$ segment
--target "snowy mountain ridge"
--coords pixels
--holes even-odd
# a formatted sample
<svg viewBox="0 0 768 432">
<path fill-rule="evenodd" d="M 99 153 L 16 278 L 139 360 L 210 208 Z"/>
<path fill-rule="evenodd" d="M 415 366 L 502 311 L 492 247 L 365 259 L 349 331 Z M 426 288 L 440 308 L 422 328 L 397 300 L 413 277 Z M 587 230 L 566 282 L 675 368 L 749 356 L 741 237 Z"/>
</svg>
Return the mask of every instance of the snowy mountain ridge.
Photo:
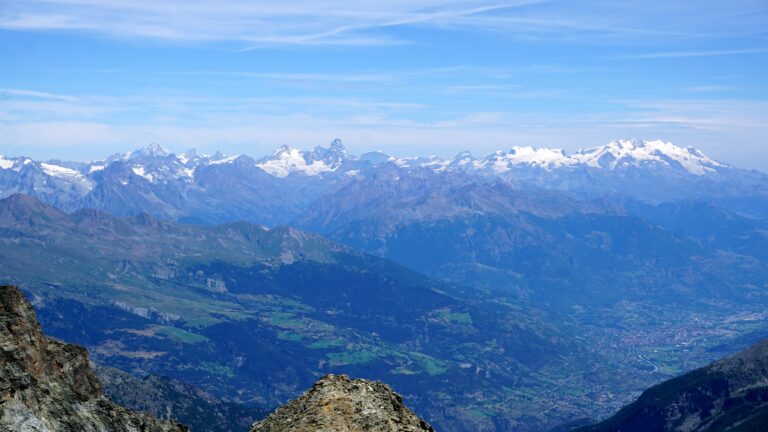
<svg viewBox="0 0 768 432">
<path fill-rule="evenodd" d="M 617 170 L 633 167 L 655 166 L 681 169 L 691 174 L 700 175 L 716 172 L 718 168 L 725 168 L 729 166 L 709 158 L 700 151 L 692 147 L 682 148 L 671 143 L 658 140 L 648 141 L 632 139 L 633 140 L 615 140 L 605 145 L 581 150 L 569 155 L 563 149 L 545 148 L 535 148 L 531 146 L 514 146 L 508 151 L 497 151 L 476 159 L 467 151 L 461 152 L 452 159 L 442 160 L 434 156 L 427 158 L 390 158 L 391 161 L 402 167 L 411 167 L 415 166 L 430 167 L 438 171 L 459 170 L 490 175 L 504 173 L 516 168 L 536 168 L 548 170 L 583 167 L 596 169 Z"/>
<path fill-rule="evenodd" d="M 351 159 L 340 139 L 337 138 L 331 142 L 329 148 L 325 148 L 318 146 L 309 151 L 303 151 L 283 145 L 279 148 L 270 156 L 261 159 L 256 165 L 273 176 L 280 177 L 286 177 L 294 173 L 299 173 L 310 176 L 319 175 L 325 172 L 334 171 L 340 167 L 345 161 Z"/>
<path fill-rule="evenodd" d="M 112 155 L 104 160 L 85 163 L 58 160 L 38 161 L 25 157 L 0 156 L 0 199 L 18 192 L 27 194 L 67 211 L 91 208 L 127 216 L 142 212 L 162 218 L 200 223 L 217 223 L 238 220 L 249 220 L 268 225 L 287 223 L 328 195 L 353 184 L 359 184 L 361 193 L 368 195 L 397 191 L 407 194 L 421 189 L 438 194 L 441 184 L 504 183 L 521 190 L 537 189 L 569 194 L 580 199 L 622 197 L 655 203 L 684 199 L 723 197 L 768 196 L 768 175 L 729 166 L 711 159 L 696 149 L 679 147 L 663 141 L 619 140 L 606 145 L 570 153 L 557 149 L 518 146 L 477 157 L 466 151 L 446 159 L 437 156 L 402 158 L 379 152 L 367 152 L 358 157 L 349 154 L 340 139 L 305 151 L 283 145 L 271 155 L 258 159 L 243 154 L 225 155 L 219 152 L 210 156 L 193 150 L 175 154 L 156 144 L 131 152 Z M 762 206 L 751 204 L 744 214 L 762 213 Z"/>
<path fill-rule="evenodd" d="M 571 155 L 561 149 L 514 146 L 508 151 L 497 151 L 478 158 L 473 157 L 469 151 L 461 152 L 451 159 L 442 159 L 436 156 L 409 158 L 400 158 L 380 152 L 369 152 L 358 158 L 348 154 L 341 140 L 335 139 L 327 148 L 319 146 L 305 151 L 283 145 L 272 154 L 256 161 L 255 166 L 273 176 L 283 178 L 292 175 L 315 176 L 333 172 L 349 162 L 377 165 L 386 162 L 405 168 L 423 167 L 438 171 L 460 171 L 488 175 L 501 174 L 517 168 L 532 168 L 548 170 L 583 167 L 595 169 L 618 170 L 634 167 L 655 166 L 681 169 L 698 177 L 729 166 L 712 159 L 693 147 L 681 147 L 659 140 L 650 141 L 638 140 L 616 140 L 602 146 L 579 150 Z M 215 165 L 232 163 L 243 155 L 226 156 L 219 152 L 210 157 L 193 150 L 175 155 L 158 144 L 153 143 L 148 147 L 131 152 L 112 155 L 105 160 L 88 163 L 74 163 L 36 162 L 24 157 L 12 158 L 0 155 L 0 170 L 12 170 L 19 172 L 27 165 L 34 164 L 49 176 L 85 182 L 86 178 L 114 163 L 121 162 L 129 165 L 134 174 L 144 178 L 150 182 L 193 177 L 196 167 L 203 165 Z"/>
</svg>

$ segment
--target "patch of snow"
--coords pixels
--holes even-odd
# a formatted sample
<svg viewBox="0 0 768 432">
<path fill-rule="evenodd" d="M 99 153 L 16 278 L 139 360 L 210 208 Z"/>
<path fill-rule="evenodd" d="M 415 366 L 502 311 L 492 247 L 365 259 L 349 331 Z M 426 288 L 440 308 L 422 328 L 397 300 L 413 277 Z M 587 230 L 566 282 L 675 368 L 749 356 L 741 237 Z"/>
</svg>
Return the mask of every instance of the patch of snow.
<svg viewBox="0 0 768 432">
<path fill-rule="evenodd" d="M 186 165 L 190 162 L 197 162 L 201 159 L 209 157 L 204 154 L 200 153 L 194 148 L 177 155 L 177 159 L 183 164 Z"/>
<path fill-rule="evenodd" d="M 434 169 L 432 170 L 436 171 L 444 171 L 451 161 L 447 161 L 440 159 L 435 155 L 430 155 L 430 156 L 421 160 L 419 165 L 422 167 Z"/>
<path fill-rule="evenodd" d="M 349 170 L 344 173 L 345 176 L 350 176 L 350 177 L 359 175 L 360 174 L 360 170 Z"/>
<path fill-rule="evenodd" d="M 105 167 L 104 165 L 91 165 L 89 169 L 89 173 L 92 173 L 100 171 L 106 168 Z"/>
<path fill-rule="evenodd" d="M 133 167 L 132 166 L 132 170 L 135 174 L 144 178 L 151 182 L 155 179 L 154 178 L 152 174 L 148 173 L 146 173 L 144 167 L 140 165 L 138 165 Z"/>
<path fill-rule="evenodd" d="M 513 147 L 508 156 L 511 162 L 517 164 L 528 164 L 543 167 L 549 167 L 573 164 L 573 161 L 560 149 L 542 148 L 536 149 L 530 146 L 524 147 Z"/>
<path fill-rule="evenodd" d="M 40 163 L 41 169 L 47 174 L 54 177 L 67 178 L 76 178 L 82 176 L 78 171 L 56 165 L 45 163 Z"/>
<path fill-rule="evenodd" d="M 221 159 L 215 160 L 210 161 L 209 164 L 213 165 L 226 164 L 232 163 L 234 161 L 242 155 L 237 154 L 239 155 L 228 156 L 230 157 L 225 157 Z"/>
<path fill-rule="evenodd" d="M 472 162 L 472 167 L 479 170 L 489 168 L 494 172 L 499 174 L 508 171 L 513 167 L 520 165 L 531 166 L 550 169 L 574 164 L 576 162 L 559 149 L 541 148 L 537 149 L 529 146 L 521 147 L 515 146 L 508 152 L 498 151 L 490 154 L 478 160 L 472 161 L 467 155 L 463 156 L 463 160 L 453 163 L 456 165 L 465 165 Z"/>
<path fill-rule="evenodd" d="M 14 166 L 15 162 L 11 160 L 5 159 L 4 156 L 0 155 L 0 169 L 10 169 Z"/>
<path fill-rule="evenodd" d="M 471 153 L 467 151 L 463 151 L 456 155 L 450 163 L 450 165 L 463 167 L 468 166 L 473 163 L 474 159 L 471 154 Z"/>
<path fill-rule="evenodd" d="M 399 167 L 404 168 L 410 167 L 410 162 L 416 159 L 411 158 L 401 158 L 391 157 L 387 160 L 393 163 Z"/>
</svg>

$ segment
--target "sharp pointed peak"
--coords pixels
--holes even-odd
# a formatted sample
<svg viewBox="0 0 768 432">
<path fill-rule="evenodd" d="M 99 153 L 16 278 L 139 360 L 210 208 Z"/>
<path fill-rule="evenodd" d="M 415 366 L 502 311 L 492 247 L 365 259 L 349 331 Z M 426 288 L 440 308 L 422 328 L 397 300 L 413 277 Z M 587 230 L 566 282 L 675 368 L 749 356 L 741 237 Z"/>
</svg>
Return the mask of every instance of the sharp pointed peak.
<svg viewBox="0 0 768 432">
<path fill-rule="evenodd" d="M 160 144 L 156 142 L 151 142 L 146 148 L 147 151 L 152 153 L 154 154 L 163 155 L 167 155 L 168 151 Z"/>
<path fill-rule="evenodd" d="M 128 155 L 127 159 L 130 159 L 138 157 L 163 157 L 167 156 L 171 153 L 157 142 L 152 142 L 145 147 L 139 149 L 132 152 Z"/>
<path fill-rule="evenodd" d="M 282 144 L 284 145 L 280 145 L 273 153 L 273 156 L 278 156 L 284 154 L 290 153 L 296 149 L 286 144 Z"/>
<path fill-rule="evenodd" d="M 340 138 L 336 138 L 331 141 L 330 146 L 332 148 L 344 148 L 344 145 L 341 139 Z"/>
</svg>

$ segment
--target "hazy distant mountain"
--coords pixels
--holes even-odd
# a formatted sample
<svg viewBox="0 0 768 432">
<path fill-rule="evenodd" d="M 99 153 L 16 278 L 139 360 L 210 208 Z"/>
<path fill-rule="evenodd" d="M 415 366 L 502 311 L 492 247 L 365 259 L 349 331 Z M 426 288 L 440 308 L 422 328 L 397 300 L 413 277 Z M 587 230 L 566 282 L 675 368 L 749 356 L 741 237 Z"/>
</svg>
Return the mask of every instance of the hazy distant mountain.
<svg viewBox="0 0 768 432">
<path fill-rule="evenodd" d="M 550 304 L 590 306 L 611 298 L 641 299 L 650 296 L 672 301 L 690 295 L 690 301 L 699 301 L 701 294 L 720 296 L 735 288 L 750 285 L 733 280 L 725 288 L 719 279 L 703 276 L 712 269 L 708 266 L 697 275 L 690 275 L 687 269 L 699 267 L 703 261 L 723 262 L 723 268 L 717 270 L 722 278 L 734 264 L 723 261 L 733 259 L 763 275 L 766 266 L 747 264 L 764 258 L 768 245 L 765 222 L 744 217 L 716 206 L 694 203 L 658 206 L 641 203 L 600 199 L 582 200 L 561 192 L 534 188 L 520 189 L 500 179 L 479 183 L 473 177 L 437 173 L 427 169 L 405 169 L 391 166 L 371 174 L 360 175 L 312 206 L 293 222 L 298 226 L 321 234 L 361 250 L 388 258 L 431 276 L 477 287 L 519 295 Z M 638 274 L 652 274 L 652 279 L 636 279 Z M 731 257 L 723 252 L 740 254 Z"/>
<path fill-rule="evenodd" d="M 28 194 L 63 209 L 95 208 L 121 215 L 130 215 L 145 212 L 161 218 L 206 223 L 218 223 L 243 219 L 271 226 L 289 222 L 302 214 L 304 210 L 358 176 L 376 176 L 379 170 L 401 169 L 406 174 L 426 168 L 447 178 L 457 176 L 482 183 L 502 179 L 520 190 L 532 188 L 561 191 L 580 198 L 621 197 L 656 203 L 685 199 L 712 199 L 727 208 L 764 217 L 768 212 L 768 177 L 758 172 L 743 170 L 715 161 L 694 148 L 682 148 L 660 141 L 624 140 L 570 154 L 561 150 L 518 147 L 476 158 L 466 151 L 447 161 L 438 157 L 400 158 L 373 151 L 357 157 L 348 154 L 340 140 L 334 140 L 328 148 L 320 147 L 305 151 L 283 146 L 271 155 L 258 159 L 242 155 L 226 156 L 218 153 L 210 157 L 191 151 L 176 155 L 155 144 L 129 153 L 113 155 L 103 161 L 85 163 L 54 161 L 41 162 L 22 157 L 16 158 L 0 157 L 0 197 L 19 192 Z"/>
</svg>

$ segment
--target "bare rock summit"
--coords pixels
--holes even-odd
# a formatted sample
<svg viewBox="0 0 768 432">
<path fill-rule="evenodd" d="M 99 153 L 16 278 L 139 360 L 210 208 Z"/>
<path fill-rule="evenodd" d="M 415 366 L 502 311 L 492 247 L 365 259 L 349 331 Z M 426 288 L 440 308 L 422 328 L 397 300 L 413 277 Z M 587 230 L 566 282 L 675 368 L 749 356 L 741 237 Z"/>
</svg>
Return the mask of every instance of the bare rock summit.
<svg viewBox="0 0 768 432">
<path fill-rule="evenodd" d="M 251 432 L 276 432 L 281 431 L 304 432 L 397 432 L 412 432 L 435 431 L 430 425 L 404 406 L 402 398 L 388 386 L 380 382 L 357 379 L 352 380 L 344 375 L 327 375 L 321 379 L 308 391 L 298 398 L 279 408 L 265 419 L 256 423 L 252 427 Z"/>
</svg>

